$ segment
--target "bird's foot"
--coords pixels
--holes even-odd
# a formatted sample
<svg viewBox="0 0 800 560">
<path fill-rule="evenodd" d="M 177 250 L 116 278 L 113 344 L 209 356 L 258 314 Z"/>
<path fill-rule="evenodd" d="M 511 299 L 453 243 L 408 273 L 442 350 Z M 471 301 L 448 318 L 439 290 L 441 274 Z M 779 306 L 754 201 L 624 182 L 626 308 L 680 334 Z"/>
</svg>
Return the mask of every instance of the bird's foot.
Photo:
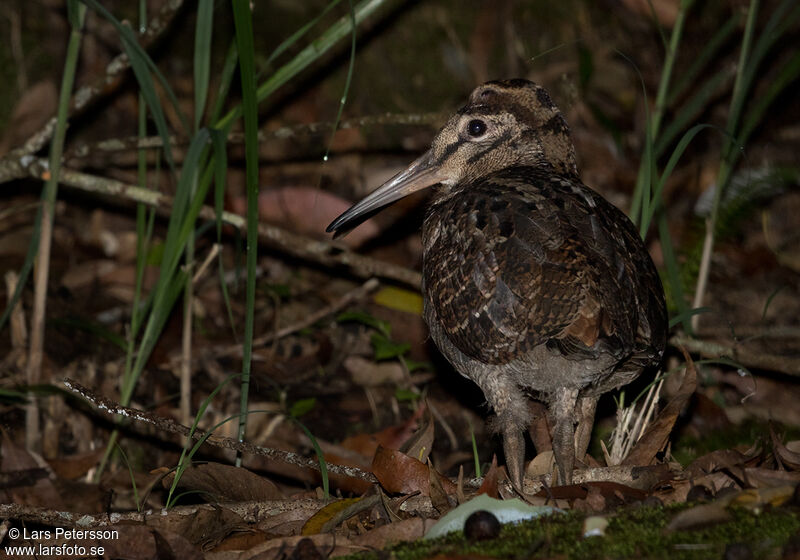
<svg viewBox="0 0 800 560">
<path fill-rule="evenodd" d="M 512 484 L 517 492 L 523 494 L 525 445 L 522 433 L 518 430 L 504 430 L 502 435 L 503 439 L 503 448 L 505 456 L 506 465 Z"/>
</svg>

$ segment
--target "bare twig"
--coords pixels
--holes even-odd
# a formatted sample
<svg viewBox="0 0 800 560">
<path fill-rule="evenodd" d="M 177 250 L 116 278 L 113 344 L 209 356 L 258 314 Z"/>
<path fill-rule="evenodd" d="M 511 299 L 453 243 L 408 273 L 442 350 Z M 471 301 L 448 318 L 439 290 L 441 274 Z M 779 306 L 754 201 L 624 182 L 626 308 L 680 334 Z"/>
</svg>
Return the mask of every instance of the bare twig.
<svg viewBox="0 0 800 560">
<path fill-rule="evenodd" d="M 337 129 L 354 129 L 375 126 L 403 125 L 408 126 L 434 126 L 442 124 L 447 116 L 443 113 L 399 114 L 391 113 L 374 114 L 342 121 Z M 70 152 L 65 155 L 65 159 L 76 158 L 84 158 L 90 155 L 100 153 L 112 153 L 142 149 L 163 148 L 163 139 L 159 136 L 145 137 L 131 136 L 124 138 L 115 138 L 102 140 L 91 144 L 79 144 Z M 281 140 L 320 134 L 331 131 L 334 123 L 328 121 L 282 127 L 272 130 L 259 130 L 258 135 L 259 143 L 274 139 Z M 226 140 L 230 144 L 242 144 L 245 136 L 240 132 L 231 132 Z M 189 139 L 172 136 L 169 139 L 172 146 L 188 145 Z"/>
<path fill-rule="evenodd" d="M 45 204 L 42 209 L 41 230 L 37 252 L 34 283 L 34 304 L 31 322 L 31 331 L 29 352 L 26 373 L 26 381 L 29 387 L 35 386 L 42 382 L 41 375 L 45 330 L 44 328 L 50 253 L 52 243 L 53 213 L 54 206 L 50 204 Z M 40 449 L 41 439 L 41 432 L 39 424 L 38 402 L 34 398 L 26 406 L 26 447 L 30 450 Z"/>
<path fill-rule="evenodd" d="M 130 62 L 124 53 L 118 55 L 109 62 L 104 75 L 97 78 L 90 84 L 82 87 L 75 91 L 71 99 L 69 117 L 82 110 L 102 96 L 107 95 L 121 83 L 124 73 L 129 69 Z M 0 159 L 0 183 L 15 178 L 14 173 L 20 173 L 24 164 L 22 157 L 36 153 L 50 141 L 54 133 L 56 120 L 55 116 L 36 132 L 21 146 Z M 183 4 L 184 0 L 167 0 L 161 9 L 150 21 L 146 29 L 140 36 L 142 46 L 146 48 L 150 45 L 165 31 L 176 14 Z M 23 173 L 16 175 L 17 178 L 25 175 Z"/>
<path fill-rule="evenodd" d="M 697 284 L 692 305 L 693 309 L 702 307 L 708 283 L 709 270 L 710 270 L 714 239 L 713 225 L 710 222 L 710 217 L 706 222 L 706 231 L 703 244 L 702 254 L 698 276 Z M 700 314 L 692 315 L 691 322 L 692 329 L 697 330 L 700 324 Z"/>
<path fill-rule="evenodd" d="M 181 338 L 181 358 L 179 372 L 180 396 L 179 404 L 180 418 L 182 422 L 188 424 L 192 421 L 191 405 L 192 371 L 193 367 L 192 360 L 192 353 L 193 347 L 192 343 L 193 321 L 194 293 L 194 283 L 188 280 L 184 293 L 184 305 L 182 321 Z"/>
<path fill-rule="evenodd" d="M 220 504 L 207 504 L 178 506 L 168 510 L 164 508 L 155 510 L 151 509 L 140 512 L 122 512 L 91 514 L 71 512 L 18 504 L 0 504 L 0 518 L 39 523 L 43 525 L 62 527 L 95 528 L 146 522 L 150 519 L 157 520 L 167 515 L 173 515 L 177 517 L 196 516 L 199 511 L 218 511 Z M 318 510 L 328 502 L 321 500 L 292 498 L 284 500 L 270 500 L 255 502 L 241 502 L 224 504 L 225 509 L 238 513 L 246 522 L 255 523 L 284 512 L 304 509 L 313 512 Z"/>
<path fill-rule="evenodd" d="M 217 257 L 221 248 L 221 244 L 215 243 L 211 248 L 208 253 L 206 257 L 201 265 L 195 273 L 192 279 L 192 284 L 196 286 L 210 265 L 213 260 Z"/>
<path fill-rule="evenodd" d="M 339 243 L 316 240 L 269 224 L 258 223 L 259 239 L 262 243 L 295 257 L 331 268 L 345 269 L 355 276 L 362 278 L 378 277 L 394 281 L 418 290 L 421 285 L 421 276 L 419 272 L 379 260 L 357 254 Z M 155 191 L 119 181 L 62 168 L 59 177 L 61 184 L 89 192 L 95 192 L 152 206 L 162 215 L 169 215 L 172 210 L 172 198 Z M 24 169 L 26 175 L 41 179 L 45 178 L 48 174 L 46 161 L 40 158 L 29 158 Z M 223 212 L 222 219 L 236 228 L 244 230 L 246 221 L 243 216 L 230 212 Z M 215 220 L 217 216 L 213 207 L 203 206 L 200 212 L 200 219 Z"/>
<path fill-rule="evenodd" d="M 684 335 L 675 335 L 670 340 L 670 344 L 677 346 L 683 346 L 693 352 L 698 352 L 706 358 L 717 358 L 726 357 L 748 367 L 773 371 L 800 377 L 800 359 L 793 357 L 762 353 L 753 351 L 738 345 L 727 345 L 715 342 L 695 339 Z"/>
<path fill-rule="evenodd" d="M 800 339 L 800 327 L 787 325 L 780 326 L 766 325 L 762 326 L 756 325 L 736 325 L 735 328 L 731 326 L 725 327 L 704 327 L 696 332 L 698 338 L 703 340 L 725 338 L 732 338 L 741 343 L 753 340 L 763 340 Z"/>
<path fill-rule="evenodd" d="M 160 430 L 177 434 L 198 440 L 206 436 L 206 432 L 199 429 L 193 431 L 189 428 L 170 419 L 132 408 L 123 406 L 116 402 L 98 395 L 71 379 L 65 379 L 64 384 L 72 391 L 82 396 L 98 408 L 110 414 L 122 416 L 156 426 Z M 304 468 L 308 468 L 319 471 L 319 463 L 315 460 L 309 459 L 292 452 L 258 446 L 230 438 L 218 436 L 211 434 L 205 441 L 211 445 L 218 447 L 267 457 L 271 459 Z M 355 478 L 372 482 L 376 482 L 375 477 L 370 473 L 357 468 L 327 463 L 327 469 L 329 473 Z"/>
</svg>

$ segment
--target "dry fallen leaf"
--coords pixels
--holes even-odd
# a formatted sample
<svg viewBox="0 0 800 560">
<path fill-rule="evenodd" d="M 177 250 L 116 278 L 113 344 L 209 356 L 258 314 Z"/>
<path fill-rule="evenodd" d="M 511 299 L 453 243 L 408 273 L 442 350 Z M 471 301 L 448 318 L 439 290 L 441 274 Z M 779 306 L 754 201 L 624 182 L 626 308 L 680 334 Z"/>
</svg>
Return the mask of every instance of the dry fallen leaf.
<svg viewBox="0 0 800 560">
<path fill-rule="evenodd" d="M 282 499 L 284 496 L 273 482 L 246 469 L 218 463 L 205 463 L 191 466 L 184 471 L 178 482 L 178 488 L 203 492 L 212 496 L 218 501 L 258 501 Z M 174 478 L 174 472 L 163 479 L 162 483 L 166 489 L 170 487 Z"/>
<path fill-rule="evenodd" d="M 484 476 L 482 483 L 477 493 L 478 494 L 484 494 L 495 499 L 499 498 L 498 483 L 502 471 L 498 468 L 496 455 L 493 455 L 491 464 L 489 469 Z"/>
<path fill-rule="evenodd" d="M 2 472 L 7 475 L 27 473 L 30 477 L 31 485 L 5 489 L 9 496 L 6 500 L 11 503 L 52 508 L 56 509 L 63 508 L 62 500 L 52 480 L 47 477 L 36 476 L 36 472 L 45 465 L 42 460 L 41 465 L 34 456 L 22 447 L 16 444 L 4 429 L 2 432 Z"/>
<path fill-rule="evenodd" d="M 410 457 L 414 457 L 422 462 L 426 462 L 433 447 L 434 439 L 434 424 L 433 417 L 427 406 L 422 405 L 423 415 L 421 424 L 417 430 L 399 449 Z"/>
<path fill-rule="evenodd" d="M 686 477 L 690 479 L 695 479 L 719 470 L 729 470 L 737 468 L 741 469 L 747 465 L 748 457 L 739 451 L 732 449 L 719 449 L 706 454 L 694 460 L 685 470 Z"/>
<path fill-rule="evenodd" d="M 542 476 L 553 473 L 554 465 L 555 465 L 553 452 L 552 449 L 538 453 L 526 468 L 526 476 L 533 478 Z"/>
<path fill-rule="evenodd" d="M 147 517 L 147 525 L 156 529 L 163 534 L 172 533 L 180 535 L 192 543 L 205 549 L 212 548 L 221 542 L 230 534 L 237 531 L 247 531 L 251 530 L 250 526 L 243 520 L 241 516 L 227 508 L 218 506 L 202 505 L 190 510 L 182 509 L 168 510 L 165 514 Z"/>
<path fill-rule="evenodd" d="M 418 492 L 425 496 L 430 496 L 431 491 L 430 484 L 430 468 L 425 464 L 414 458 L 409 457 L 400 451 L 392 450 L 379 446 L 375 454 L 372 465 L 372 471 L 384 489 L 391 493 L 409 494 Z M 453 495 L 456 491 L 456 486 L 449 479 L 441 477 L 442 486 L 447 495 Z"/>
</svg>

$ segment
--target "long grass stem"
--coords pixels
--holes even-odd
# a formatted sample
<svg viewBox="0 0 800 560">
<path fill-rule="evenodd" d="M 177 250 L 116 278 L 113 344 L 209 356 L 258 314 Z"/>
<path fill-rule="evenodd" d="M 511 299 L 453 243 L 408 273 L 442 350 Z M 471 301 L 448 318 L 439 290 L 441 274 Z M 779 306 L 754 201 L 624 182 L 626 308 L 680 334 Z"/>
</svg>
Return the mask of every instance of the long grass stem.
<svg viewBox="0 0 800 560">
<path fill-rule="evenodd" d="M 35 279 L 34 306 L 31 325 L 31 333 L 26 380 L 29 386 L 34 386 L 40 383 L 44 349 L 45 320 L 46 300 L 55 204 L 57 197 L 59 175 L 64 144 L 66 135 L 69 104 L 77 70 L 83 34 L 86 7 L 74 0 L 68 2 L 69 19 L 72 27 L 67 48 L 56 119 L 56 128 L 50 148 L 49 167 L 49 174 L 43 190 Z M 29 449 L 38 449 L 42 440 L 37 404 L 33 399 L 26 409 L 26 444 Z M 24 285 L 25 279 L 21 278 L 19 283 Z"/>
</svg>

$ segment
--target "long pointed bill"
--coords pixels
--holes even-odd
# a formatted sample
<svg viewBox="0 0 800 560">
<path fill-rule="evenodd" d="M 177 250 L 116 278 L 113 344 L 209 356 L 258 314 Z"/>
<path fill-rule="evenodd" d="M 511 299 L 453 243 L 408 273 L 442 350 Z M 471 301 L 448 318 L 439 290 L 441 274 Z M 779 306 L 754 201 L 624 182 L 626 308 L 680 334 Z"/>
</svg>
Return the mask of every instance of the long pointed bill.
<svg viewBox="0 0 800 560">
<path fill-rule="evenodd" d="M 327 227 L 326 231 L 342 235 L 353 229 L 369 217 L 384 207 L 412 193 L 446 180 L 447 176 L 442 172 L 440 167 L 433 162 L 429 151 L 411 163 L 404 171 L 399 173 L 346 211 L 337 218 Z"/>
</svg>

